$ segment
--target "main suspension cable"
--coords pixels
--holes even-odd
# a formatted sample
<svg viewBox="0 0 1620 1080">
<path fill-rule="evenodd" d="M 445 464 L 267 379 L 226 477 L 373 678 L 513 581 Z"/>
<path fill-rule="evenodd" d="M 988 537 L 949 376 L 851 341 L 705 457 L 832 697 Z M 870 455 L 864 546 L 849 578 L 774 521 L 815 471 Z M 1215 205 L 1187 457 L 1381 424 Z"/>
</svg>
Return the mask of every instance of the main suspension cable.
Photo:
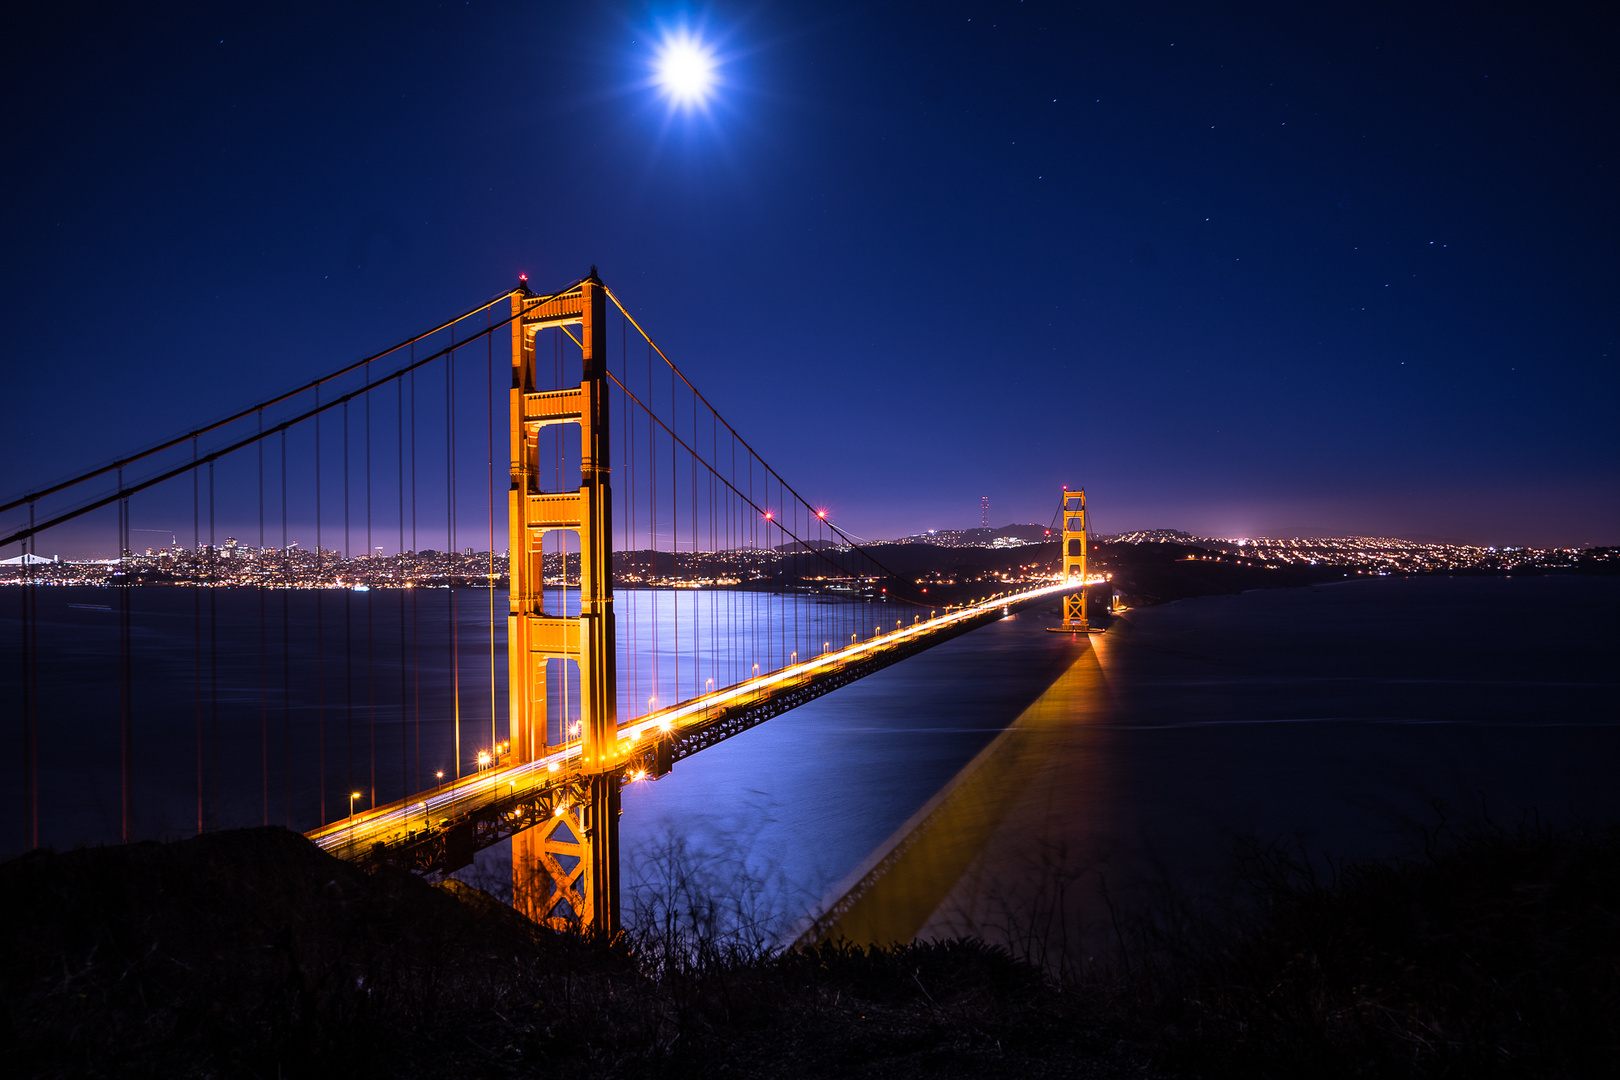
<svg viewBox="0 0 1620 1080">
<path fill-rule="evenodd" d="M 203 435 L 248 418 L 256 413 L 309 392 L 326 383 L 342 377 L 439 332 L 510 297 L 516 289 L 504 292 L 488 301 L 429 330 L 415 335 L 405 341 L 352 363 L 337 371 L 285 392 L 224 418 L 79 475 L 27 494 L 0 505 L 0 514 L 110 472 L 116 471 L 145 458 L 182 445 Z M 579 283 L 575 284 L 555 295 L 564 295 Z"/>
<path fill-rule="evenodd" d="M 677 445 L 701 461 L 701 456 L 696 454 L 690 446 L 667 424 L 617 378 L 609 371 L 608 376 L 621 390 L 624 394 L 647 414 L 649 418 L 665 431 Z M 759 505 L 752 497 L 746 494 L 708 462 L 704 461 L 704 466 L 739 498 L 755 511 L 760 520 L 768 520 L 767 510 Z M 777 527 L 799 545 L 836 569 L 845 570 L 804 539 L 776 522 Z M 902 580 L 862 549 L 855 548 L 892 578 Z M 758 548 L 757 532 L 751 539 L 751 546 Z M 913 603 L 920 607 L 927 607 L 928 605 L 913 601 L 907 601 L 902 598 L 902 602 Z M 756 454 L 753 460 L 759 460 Z M 721 423 L 725 422 L 721 417 Z"/>
<path fill-rule="evenodd" d="M 120 477 L 117 490 L 107 496 L 89 501 L 38 524 L 32 523 L 0 539 L 0 548 L 44 531 L 179 476 L 199 466 L 219 459 L 252 445 L 262 439 L 302 423 L 404 376 L 469 344 L 478 337 L 485 336 L 521 317 L 518 312 L 480 330 L 461 343 L 454 344 L 406 365 L 312 409 L 204 455 L 194 461 L 126 486 Z M 43 497 L 118 468 L 109 466 L 0 506 L 0 512 L 26 504 L 30 504 Z M 180 444 L 188 439 L 223 426 L 222 422 L 124 460 L 134 461 Z M 311 384 L 297 392 L 313 390 L 318 404 L 320 386 L 338 376 L 334 375 Z M 567 294 L 575 285 L 548 296 L 538 298 L 541 303 Z M 350 373 L 365 366 L 366 360 L 350 365 L 338 374 Z M 273 404 L 295 397 L 296 393 L 290 393 L 265 404 Z M 251 416 L 256 409 L 249 409 L 237 415 L 235 419 Z M 418 335 L 413 342 L 427 335 Z"/>
<path fill-rule="evenodd" d="M 766 462 L 763 458 L 718 411 L 639 325 L 610 287 L 603 286 L 606 294 L 629 322 L 666 363 L 671 369 L 748 451 L 778 482 L 782 488 L 808 510 L 815 512 L 813 507 Z M 890 577 L 901 581 L 905 580 L 886 567 L 835 524 L 829 521 L 827 525 L 851 547 L 857 550 Z M 927 606 L 918 601 L 912 601 L 920 606 Z"/>
</svg>

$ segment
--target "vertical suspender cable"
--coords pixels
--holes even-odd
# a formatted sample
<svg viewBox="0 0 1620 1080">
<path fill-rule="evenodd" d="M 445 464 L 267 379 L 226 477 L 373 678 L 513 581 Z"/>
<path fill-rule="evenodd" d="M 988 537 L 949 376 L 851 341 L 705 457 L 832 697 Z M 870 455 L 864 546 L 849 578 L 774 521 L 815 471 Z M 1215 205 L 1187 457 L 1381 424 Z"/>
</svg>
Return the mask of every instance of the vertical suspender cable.
<svg viewBox="0 0 1620 1080">
<path fill-rule="evenodd" d="M 793 588 L 799 579 L 799 552 L 792 546 L 787 551 L 787 567 L 781 569 L 782 587 L 782 665 L 791 664 L 792 656 L 799 647 L 799 602 Z M 799 507 L 793 507 L 791 520 L 778 529 L 778 537 L 786 547 L 790 524 L 795 535 L 799 529 Z M 782 515 L 787 515 L 787 495 L 778 483 L 776 494 L 782 501 Z M 787 625 L 787 607 L 794 609 L 794 619 L 791 626 Z"/>
<path fill-rule="evenodd" d="M 364 553 L 364 581 L 369 590 L 365 593 L 366 629 L 366 656 L 370 793 L 370 807 L 377 807 L 376 711 L 374 648 L 374 591 L 376 584 L 372 527 L 371 396 L 369 391 L 364 398 L 364 429 L 365 447 L 363 456 L 365 477 L 364 491 L 366 547 Z M 370 385 L 370 362 L 366 366 L 366 384 Z"/>
<path fill-rule="evenodd" d="M 680 632 L 680 591 L 678 585 L 680 579 L 678 510 L 679 506 L 678 470 L 679 446 L 672 437 L 670 458 L 671 470 L 671 527 L 672 585 L 671 591 L 672 619 L 672 652 L 674 683 L 670 700 L 667 704 L 672 705 L 680 700 L 680 677 L 681 673 L 680 654 L 681 643 Z M 670 420 L 677 424 L 675 384 L 672 376 L 670 391 Z"/>
<path fill-rule="evenodd" d="M 220 826 L 220 757 L 219 734 L 218 635 L 217 600 L 218 586 L 218 569 L 216 535 L 215 462 L 211 459 L 208 464 L 209 492 L 209 599 L 210 733 L 212 765 L 212 827 L 216 832 Z"/>
<path fill-rule="evenodd" d="M 324 730 L 324 669 L 325 665 L 323 601 L 325 592 L 322 517 L 321 415 L 315 416 L 314 455 L 314 484 L 316 531 L 315 605 L 316 643 L 317 737 L 319 819 L 324 825 L 328 820 L 325 808 L 327 795 Z M 316 403 L 318 407 L 320 389 L 316 387 Z"/>
<path fill-rule="evenodd" d="M 709 596 L 710 610 L 711 644 L 709 663 L 710 676 L 718 682 L 716 667 L 719 651 L 718 602 L 718 580 L 721 574 L 719 559 L 716 555 L 714 562 L 715 589 L 711 589 Z M 718 492 L 718 480 L 712 469 L 709 478 L 709 510 L 710 514 L 708 546 L 712 553 L 718 553 L 719 547 L 716 539 L 717 519 L 716 497 Z M 711 460 L 718 468 L 717 426 L 711 409 Z"/>
<path fill-rule="evenodd" d="M 800 550 L 795 547 L 789 549 L 790 559 L 791 587 L 787 595 L 793 608 L 792 648 L 791 652 L 797 653 L 802 645 L 800 631 L 800 601 L 799 582 L 802 563 Z M 800 535 L 808 531 L 804 527 L 804 518 L 800 508 L 795 502 L 793 512 L 793 535 Z M 792 662 L 793 658 L 790 654 L 787 661 Z M 787 497 L 783 495 L 784 505 Z"/>
<path fill-rule="evenodd" d="M 803 593 L 801 588 L 802 576 L 808 565 L 808 559 L 802 559 L 798 550 L 793 550 L 793 573 L 794 634 L 795 651 L 805 651 L 801 631 L 800 615 L 803 604 Z M 806 512 L 795 505 L 795 533 L 808 533 Z"/>
<path fill-rule="evenodd" d="M 288 530 L 286 429 L 282 428 L 279 438 L 280 445 L 281 521 L 282 614 L 283 770 L 284 794 L 284 823 L 286 828 L 292 828 L 291 789 L 293 767 L 290 724 L 291 681 L 290 648 L 290 597 L 293 579 L 288 539 Z"/>
<path fill-rule="evenodd" d="M 692 666 L 693 696 L 698 696 L 702 684 L 701 669 L 703 637 L 703 606 L 699 593 L 695 590 L 701 581 L 698 558 L 700 515 L 702 504 L 698 470 L 698 412 L 695 394 L 693 399 L 691 435 L 688 454 L 690 498 L 689 511 L 689 557 L 692 561 L 689 572 L 694 589 L 691 593 L 692 631 Z"/>
<path fill-rule="evenodd" d="M 621 473 L 614 491 L 620 503 L 614 516 L 619 529 L 619 536 L 615 543 L 617 550 L 624 554 L 626 569 L 630 569 L 629 554 L 631 549 L 627 524 L 629 511 L 628 482 L 628 446 L 626 401 L 622 394 L 617 397 L 620 414 L 616 423 L 616 430 L 620 439 L 620 449 L 615 459 L 620 462 Z M 622 698 L 628 692 L 628 700 L 632 705 L 634 701 L 633 657 L 629 644 L 633 630 L 626 628 L 626 632 L 616 635 L 616 646 L 623 651 L 624 661 L 619 670 L 627 677 L 619 679 L 617 689 Z M 629 600 L 621 592 L 616 598 L 616 619 L 633 618 L 633 609 L 629 605 Z M 620 363 L 622 376 L 625 347 L 627 343 L 627 325 L 621 317 L 621 342 Z M 621 707 L 619 715 L 628 718 L 634 718 L 633 710 Z"/>
<path fill-rule="evenodd" d="M 614 458 L 620 463 L 620 474 L 614 485 L 614 495 L 619 500 L 613 516 L 620 534 L 613 543 L 614 550 L 625 555 L 627 568 L 629 547 L 626 528 L 628 511 L 626 460 L 625 454 L 628 443 L 625 428 L 626 420 L 624 399 L 621 394 L 616 400 L 620 415 L 615 422 L 615 430 L 620 440 L 620 447 Z M 633 682 L 629 675 L 633 661 L 627 651 L 630 633 L 627 628 L 616 636 L 615 643 L 624 659 L 619 665 L 621 677 L 617 683 L 618 694 L 622 698 L 630 686 L 629 702 L 634 702 Z M 632 612 L 626 597 L 621 590 L 615 597 L 615 619 L 621 621 Z M 627 341 L 627 326 L 621 318 L 621 373 L 625 345 Z M 633 712 L 620 707 L 619 716 L 633 719 Z M 609 380 L 613 378 L 609 356 Z"/>
<path fill-rule="evenodd" d="M 27 543 L 20 545 L 24 568 L 22 623 L 23 641 L 22 669 L 24 736 L 23 740 L 25 849 L 31 850 L 39 848 L 38 703 L 37 656 L 39 651 L 37 618 L 36 614 L 38 599 L 35 589 L 31 558 L 38 546 L 33 531 L 35 520 L 35 502 L 29 501 L 30 534 Z"/>
<path fill-rule="evenodd" d="M 790 599 L 787 589 L 789 564 L 779 558 L 772 562 L 773 569 L 774 593 L 777 603 L 778 626 L 777 643 L 779 664 L 773 661 L 773 668 L 786 665 L 789 654 L 789 636 L 791 632 L 787 609 Z M 773 517 L 774 528 L 772 551 L 778 546 L 786 543 L 787 527 L 786 515 L 788 511 L 784 496 L 778 483 L 777 517 Z"/>
<path fill-rule="evenodd" d="M 345 797 L 352 816 L 354 800 L 349 796 L 354 790 L 354 698 L 353 675 L 352 614 L 353 581 L 351 573 L 345 583 L 345 561 L 349 567 L 354 566 L 350 522 L 351 506 L 349 440 L 350 430 L 349 407 L 345 400 L 341 413 L 343 428 L 342 451 L 343 480 L 342 484 L 344 548 L 339 552 L 337 569 L 338 583 L 343 590 L 345 664 L 344 669 L 345 697 Z"/>
<path fill-rule="evenodd" d="M 783 643 L 782 634 L 786 619 L 781 617 L 782 612 L 780 588 L 782 579 L 780 564 L 773 558 L 769 561 L 771 586 L 766 595 L 767 608 L 771 633 L 767 645 L 767 670 L 773 670 L 778 666 L 779 650 Z M 773 514 L 765 523 L 767 553 L 774 555 L 777 541 L 782 537 L 780 523 Z M 766 506 L 771 507 L 770 487 L 771 477 L 768 471 L 764 478 Z M 776 509 L 779 513 L 782 508 L 778 504 Z"/>
<path fill-rule="evenodd" d="M 627 398 L 623 398 L 626 417 L 626 451 L 623 457 L 628 469 L 627 483 L 629 511 L 626 551 L 634 551 L 638 537 L 637 520 L 636 462 L 634 428 L 636 412 L 630 406 Z M 644 577 L 637 598 L 637 603 L 630 625 L 630 650 L 632 694 L 626 716 L 638 716 L 637 707 L 641 699 L 639 629 L 644 609 L 642 605 L 646 598 L 646 582 Z M 627 381 L 629 376 L 627 353 L 621 348 L 621 374 Z"/>
<path fill-rule="evenodd" d="M 678 518 L 679 496 L 678 485 L 679 471 L 678 467 L 679 447 L 672 437 L 670 454 L 671 474 L 670 498 L 671 502 L 671 553 L 672 557 L 671 578 L 672 634 L 673 687 L 670 700 L 666 704 L 672 705 L 680 700 L 680 677 L 681 673 L 680 654 L 680 592 L 678 587 L 679 577 L 679 529 Z M 670 388 L 670 421 L 678 423 L 675 405 L 675 384 L 672 376 Z"/>
<path fill-rule="evenodd" d="M 405 604 L 406 600 L 404 511 L 405 503 L 404 408 L 405 385 L 402 379 L 396 382 L 396 453 L 395 458 L 397 489 L 398 532 L 395 579 L 398 609 L 399 657 L 399 724 L 401 743 L 401 792 L 407 794 L 421 789 L 410 785 L 409 766 L 409 730 L 407 703 L 407 667 L 405 623 Z"/>
<path fill-rule="evenodd" d="M 750 643 L 748 653 L 744 660 L 745 666 L 744 677 L 750 677 L 757 662 L 759 631 L 759 591 L 757 585 L 750 590 Z M 757 535 L 758 519 L 757 512 L 749 512 L 748 544 L 750 551 L 751 568 L 758 570 L 758 539 Z M 747 493 L 748 501 L 757 506 L 753 490 L 753 464 L 751 457 L 745 460 L 748 466 L 748 480 Z"/>
<path fill-rule="evenodd" d="M 257 550 L 254 555 L 253 576 L 256 586 L 259 614 L 259 657 L 261 732 L 261 765 L 262 825 L 268 825 L 268 667 L 265 583 L 263 579 L 265 538 L 264 499 L 264 468 L 263 417 L 261 408 L 256 413 L 260 439 L 257 444 L 259 533 Z"/>
<path fill-rule="evenodd" d="M 750 543 L 753 553 L 757 584 L 752 593 L 753 605 L 753 621 L 752 651 L 747 675 L 751 678 L 758 673 L 768 642 L 769 629 L 768 620 L 769 595 L 764 576 L 764 567 L 760 555 L 763 546 L 761 533 L 765 523 L 763 517 L 756 509 L 749 512 L 750 528 Z M 749 472 L 749 494 L 753 498 L 754 459 L 751 453 L 747 460 Z"/>
<path fill-rule="evenodd" d="M 446 360 L 446 460 L 447 556 L 446 560 L 448 625 L 452 690 L 453 747 L 455 758 L 455 776 L 460 778 L 461 766 L 458 633 L 455 590 L 456 584 L 454 570 L 456 551 L 455 518 L 455 463 L 454 446 L 455 438 L 454 365 L 455 355 L 453 347 Z M 451 332 L 453 346 L 454 326 Z"/>
<path fill-rule="evenodd" d="M 701 459 L 697 449 L 699 445 L 699 418 L 694 398 L 691 437 L 688 454 L 691 471 L 689 482 L 691 490 L 689 540 L 690 547 L 692 598 L 691 606 L 693 633 L 692 676 L 695 696 L 701 695 L 704 687 L 703 664 L 704 660 L 705 600 L 712 595 L 712 586 L 704 586 L 705 577 L 713 578 L 711 562 L 706 548 L 700 548 L 700 544 L 706 544 L 708 537 L 702 518 L 710 503 L 711 492 L 705 491 L 700 481 L 697 465 Z M 704 568 L 710 568 L 706 575 Z"/>
<path fill-rule="evenodd" d="M 698 444 L 698 412 L 696 395 L 693 396 L 692 431 L 691 445 L 695 451 L 688 454 L 690 469 L 690 487 L 692 503 L 690 516 L 691 548 L 689 556 L 695 585 L 697 576 L 698 525 L 698 478 L 696 448 Z M 689 594 L 692 598 L 693 682 L 693 696 L 698 696 L 701 691 L 701 607 L 698 593 L 694 591 Z"/>
<path fill-rule="evenodd" d="M 122 782 L 122 839 L 125 844 L 133 842 L 132 739 L 132 724 L 130 632 L 130 591 L 128 553 L 129 509 L 128 498 L 119 501 L 118 563 L 120 568 L 119 613 L 121 774 Z M 121 467 L 118 471 L 118 488 L 123 489 Z"/>
<path fill-rule="evenodd" d="M 23 851 L 28 852 L 39 846 L 39 751 L 36 744 L 39 733 L 39 722 L 34 694 L 34 654 L 40 646 L 34 638 L 37 628 L 34 618 L 34 565 L 29 558 L 29 547 L 34 547 L 34 504 L 28 503 L 28 539 L 18 543 L 19 554 L 23 555 L 23 588 L 18 590 L 23 596 L 23 650 L 21 675 L 23 684 Z"/>
<path fill-rule="evenodd" d="M 660 651 L 658 644 L 660 627 L 658 619 L 658 606 L 659 588 L 656 580 L 657 560 L 657 487 L 656 444 L 657 432 L 649 417 L 648 432 L 649 454 L 649 541 L 651 617 L 652 621 L 651 632 L 652 642 L 651 687 L 652 695 L 656 697 L 659 691 L 658 660 Z M 649 345 L 647 360 L 648 410 L 653 408 L 652 351 Z"/>
<path fill-rule="evenodd" d="M 621 485 L 627 513 L 621 523 L 627 574 L 636 574 L 635 550 L 636 546 L 636 468 L 634 424 L 635 412 L 627 394 L 618 394 L 621 410 L 621 429 L 624 445 L 619 460 L 625 470 L 625 483 Z M 627 706 L 623 715 L 633 718 L 636 714 L 635 706 L 640 689 L 638 646 L 639 637 L 638 626 L 641 619 L 643 592 L 638 589 L 630 606 L 622 610 L 629 623 L 629 638 L 620 637 L 621 641 L 628 640 L 628 659 L 630 670 L 628 689 L 620 692 L 626 694 Z M 621 392 L 624 379 L 628 378 L 628 350 L 627 322 L 621 319 L 621 351 L 620 362 Z"/>
<path fill-rule="evenodd" d="M 563 617 L 567 616 L 567 586 L 568 544 L 564 531 L 557 530 L 556 541 L 559 564 L 558 573 L 560 582 L 558 612 Z M 567 742 L 572 734 L 569 695 L 569 661 L 565 658 L 559 662 L 563 704 L 559 742 Z M 553 425 L 554 454 L 554 491 L 563 490 L 563 444 L 561 427 Z M 554 363 L 553 389 L 561 389 L 563 382 L 563 331 L 559 328 L 552 332 Z M 544 597 L 545 577 L 544 539 L 542 535 L 541 574 L 540 593 Z M 549 734 L 549 717 L 547 723 Z"/>
<path fill-rule="evenodd" d="M 197 466 L 197 438 L 192 439 L 193 448 L 194 528 L 191 571 L 194 615 L 194 673 L 196 804 L 196 830 L 199 835 L 204 831 L 204 759 L 203 736 L 201 581 L 202 577 L 200 530 L 200 472 Z"/>
<path fill-rule="evenodd" d="M 740 481 L 736 461 L 736 438 L 731 438 L 730 484 L 727 495 L 727 519 L 728 545 L 736 566 L 736 574 L 739 584 L 729 595 L 731 609 L 728 624 L 733 628 L 729 643 L 729 661 L 728 682 L 734 684 L 740 681 L 748 632 L 746 625 L 747 596 L 742 586 L 746 578 L 746 564 L 743 549 L 740 490 L 737 486 Z"/>
<path fill-rule="evenodd" d="M 740 538 L 736 520 L 737 502 L 736 484 L 737 480 L 735 451 L 736 443 L 734 434 L 731 440 L 730 480 L 727 495 L 727 544 L 733 560 L 737 565 L 736 575 L 740 586 L 744 573 L 740 550 Z M 738 590 L 735 586 L 728 595 L 729 606 L 728 623 L 732 630 L 728 644 L 729 669 L 727 675 L 727 682 L 733 684 L 738 683 L 739 660 L 738 653 L 742 636 L 738 621 Z"/>
<path fill-rule="evenodd" d="M 772 589 L 766 594 L 774 630 L 768 648 L 770 652 L 769 667 L 773 671 L 784 663 L 786 658 L 785 637 L 787 622 L 785 615 L 785 600 L 782 593 L 784 578 L 781 562 L 773 557 L 770 562 Z M 778 515 L 785 511 L 784 504 L 777 502 L 773 516 L 766 523 L 767 549 L 773 556 L 784 535 L 783 525 Z M 772 506 L 769 491 L 772 476 L 767 472 L 765 479 L 767 506 Z"/>
<path fill-rule="evenodd" d="M 420 662 L 419 603 L 415 587 L 411 593 L 412 642 L 411 672 L 412 676 L 412 724 L 414 732 L 416 770 L 414 791 L 422 791 L 421 755 Z M 414 350 L 412 346 L 413 369 L 410 375 L 410 425 L 411 527 L 411 571 L 414 585 L 417 572 L 419 544 L 417 528 L 417 458 Z"/>
<path fill-rule="evenodd" d="M 765 537 L 766 565 L 769 569 L 768 585 L 764 595 L 767 623 L 766 660 L 761 672 L 777 668 L 778 651 L 782 643 L 781 630 L 784 621 L 780 616 L 780 566 L 774 558 L 776 543 L 780 538 L 780 524 L 773 512 L 765 521 L 762 527 Z M 770 491 L 771 477 L 768 471 L 763 478 L 765 505 L 772 508 Z"/>
<path fill-rule="evenodd" d="M 488 508 L 488 631 L 490 694 L 489 699 L 491 748 L 492 760 L 497 742 L 496 719 L 497 686 L 496 682 L 495 595 L 496 574 L 495 569 L 493 515 L 494 484 L 493 463 L 495 430 L 493 424 L 493 359 L 492 334 L 485 332 L 487 358 L 486 395 L 487 504 Z M 486 308 L 486 331 L 490 325 L 489 309 Z"/>
</svg>

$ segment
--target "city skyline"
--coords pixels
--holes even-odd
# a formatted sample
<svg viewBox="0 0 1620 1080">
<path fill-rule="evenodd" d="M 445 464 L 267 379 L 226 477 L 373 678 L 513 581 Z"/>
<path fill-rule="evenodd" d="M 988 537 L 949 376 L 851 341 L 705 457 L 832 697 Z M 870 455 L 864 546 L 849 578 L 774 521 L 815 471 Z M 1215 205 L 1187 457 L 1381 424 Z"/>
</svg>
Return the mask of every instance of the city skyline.
<svg viewBox="0 0 1620 1080">
<path fill-rule="evenodd" d="M 108 584 L 113 565 L 171 574 L 175 585 L 211 584 L 282 587 L 391 586 L 453 577 L 464 582 L 506 578 L 508 551 L 467 547 L 455 552 L 432 548 L 397 551 L 382 546 L 349 555 L 334 547 L 306 548 L 294 540 L 286 547 L 257 548 L 228 536 L 222 543 L 133 549 L 119 556 L 24 555 L 1 561 L 0 585 L 23 582 L 24 567 L 40 569 L 32 580 L 45 584 Z M 1276 569 L 1290 565 L 1329 565 L 1405 573 L 1445 572 L 1453 570 L 1572 569 L 1579 554 L 1607 565 L 1620 559 L 1615 548 L 1487 546 L 1447 542 L 1420 542 L 1391 537 L 1206 537 L 1179 530 L 1156 529 L 1093 537 L 1097 544 L 1171 543 L 1232 559 L 1239 564 Z M 718 573 L 701 561 L 660 574 L 653 565 L 644 569 L 634 557 L 649 551 L 660 557 L 670 549 L 633 549 L 614 552 L 627 560 L 613 572 L 616 583 L 734 586 L 752 578 L 768 580 L 771 567 L 798 553 L 789 545 L 675 549 L 683 561 L 696 555 L 733 559 Z M 922 543 L 941 547 L 1014 548 L 1057 544 L 1051 539 L 985 539 L 973 534 L 1028 528 L 1010 524 L 999 529 L 942 530 L 876 542 L 876 546 Z M 578 578 L 578 552 L 550 553 L 544 556 L 547 579 L 560 583 Z M 1057 578 L 1056 570 L 1035 574 L 1028 580 Z M 829 547 L 823 550 L 847 552 L 850 546 Z M 269 570 L 258 565 L 266 560 L 275 563 Z"/>
<path fill-rule="evenodd" d="M 1402 544 L 1435 549 L 1576 551 L 1620 546 L 1596 542 L 1537 544 L 1504 540 L 1497 543 L 1455 536 L 1375 534 L 1370 531 L 1336 535 L 1320 532 L 1261 533 L 1188 528 L 1183 521 L 1169 525 L 1159 522 L 1124 528 L 1098 528 L 1096 534 L 1101 540 L 1126 539 L 1131 542 L 1155 538 L 1219 544 L 1317 542 L 1327 543 L 1366 542 Z M 472 545 L 463 541 L 477 529 L 463 528 L 454 547 L 447 543 L 441 522 L 436 544 L 429 528 L 420 529 L 420 547 L 399 544 L 380 530 L 384 543 L 344 542 L 339 528 L 328 527 L 317 546 L 315 525 L 289 522 L 286 547 L 363 558 L 371 551 L 390 556 L 423 552 L 489 553 L 491 546 L 475 535 Z M 107 529 L 89 529 L 71 524 L 45 534 L 52 541 L 39 549 L 47 559 L 54 557 L 75 561 L 116 559 L 116 545 L 108 545 Z M 133 529 L 130 553 L 192 550 L 192 541 L 177 529 Z M 865 545 L 929 541 L 934 534 L 955 535 L 982 531 L 978 525 L 967 523 L 956 525 L 940 525 L 898 535 L 872 537 L 851 535 L 856 542 Z M 658 534 L 657 549 L 669 551 L 765 550 L 776 545 L 760 539 L 756 547 L 743 542 L 732 548 L 707 546 L 665 531 Z M 214 546 L 225 551 L 233 539 L 245 550 L 258 547 L 250 521 L 239 538 L 216 522 Z M 991 528 L 991 532 L 1046 526 L 1040 521 L 1008 522 Z M 495 552 L 504 558 L 505 521 L 497 519 Z M 164 545 L 138 542 L 140 535 L 169 534 L 172 543 Z M 205 527 L 195 541 L 195 549 L 206 549 L 210 544 Z M 626 548 L 616 537 L 615 551 L 646 550 L 645 541 Z M 281 550 L 282 544 L 268 537 L 261 550 Z"/>
</svg>

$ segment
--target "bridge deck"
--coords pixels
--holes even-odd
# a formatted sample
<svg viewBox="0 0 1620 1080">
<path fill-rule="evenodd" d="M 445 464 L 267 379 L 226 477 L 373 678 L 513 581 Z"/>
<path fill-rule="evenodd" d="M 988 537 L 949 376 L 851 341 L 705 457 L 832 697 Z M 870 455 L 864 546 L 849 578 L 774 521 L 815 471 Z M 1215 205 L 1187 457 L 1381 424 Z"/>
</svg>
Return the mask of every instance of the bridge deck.
<svg viewBox="0 0 1620 1080">
<path fill-rule="evenodd" d="M 447 873 L 471 862 L 473 853 L 534 825 L 585 797 L 584 783 L 592 771 L 617 772 L 629 783 L 666 773 L 671 764 L 816 697 L 997 618 L 1005 613 L 1074 588 L 1073 584 L 1060 583 L 999 597 L 936 617 L 701 696 L 619 726 L 617 751 L 605 770 L 588 768 L 578 741 L 534 761 L 488 769 L 416 796 L 352 815 L 306 834 L 327 852 L 354 861 L 394 862 L 416 871 Z"/>
</svg>

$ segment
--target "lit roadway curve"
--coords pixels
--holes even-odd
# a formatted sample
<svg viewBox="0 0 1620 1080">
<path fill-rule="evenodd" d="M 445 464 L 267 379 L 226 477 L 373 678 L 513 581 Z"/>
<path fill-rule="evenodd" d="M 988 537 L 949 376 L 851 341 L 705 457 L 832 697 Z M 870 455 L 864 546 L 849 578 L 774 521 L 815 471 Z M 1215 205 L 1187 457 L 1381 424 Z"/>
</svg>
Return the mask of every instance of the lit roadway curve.
<svg viewBox="0 0 1620 1080">
<path fill-rule="evenodd" d="M 469 862 L 472 854 L 567 808 L 583 796 L 582 782 L 589 776 L 578 740 L 534 761 L 491 768 L 406 799 L 348 816 L 306 834 L 327 852 L 354 861 L 395 862 L 423 872 L 444 872 Z M 670 764 L 820 695 L 1031 603 L 1074 589 L 1073 583 L 1059 583 L 1004 595 L 867 639 L 620 724 L 612 763 L 606 771 L 619 771 L 625 783 L 666 772 Z"/>
</svg>

